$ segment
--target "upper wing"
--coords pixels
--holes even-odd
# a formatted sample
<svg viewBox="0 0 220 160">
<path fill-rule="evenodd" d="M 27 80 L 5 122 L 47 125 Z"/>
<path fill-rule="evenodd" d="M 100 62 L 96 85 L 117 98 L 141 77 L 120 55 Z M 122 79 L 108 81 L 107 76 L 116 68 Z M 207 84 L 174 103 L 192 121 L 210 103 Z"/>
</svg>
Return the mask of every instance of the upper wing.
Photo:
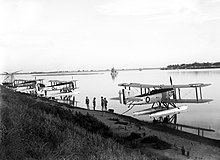
<svg viewBox="0 0 220 160">
<path fill-rule="evenodd" d="M 205 87 L 210 85 L 212 84 L 196 83 L 192 84 L 188 84 L 172 85 L 153 85 L 149 84 L 133 83 L 120 83 L 122 84 L 118 84 L 118 86 L 128 87 L 145 88 L 192 88 L 201 87 Z"/>
<path fill-rule="evenodd" d="M 168 103 L 205 103 L 213 101 L 213 99 L 166 99 L 164 100 L 163 101 L 163 102 Z"/>
<path fill-rule="evenodd" d="M 120 83 L 122 84 L 118 84 L 118 86 L 128 87 L 132 87 L 136 88 L 134 87 L 139 88 L 155 88 L 153 87 L 158 88 L 162 85 L 153 85 L 147 84 L 133 83 Z"/>
<path fill-rule="evenodd" d="M 52 87 L 65 85 L 70 84 L 77 81 L 78 80 L 65 81 L 53 80 L 48 81 L 56 84 L 54 84 L 46 87 Z"/>
<path fill-rule="evenodd" d="M 170 87 L 177 88 L 192 88 L 201 87 L 205 87 L 211 85 L 211 84 L 197 83 L 193 83 L 195 84 L 187 84 L 173 85 L 163 85 L 160 87 L 165 88 L 172 88 Z"/>
</svg>

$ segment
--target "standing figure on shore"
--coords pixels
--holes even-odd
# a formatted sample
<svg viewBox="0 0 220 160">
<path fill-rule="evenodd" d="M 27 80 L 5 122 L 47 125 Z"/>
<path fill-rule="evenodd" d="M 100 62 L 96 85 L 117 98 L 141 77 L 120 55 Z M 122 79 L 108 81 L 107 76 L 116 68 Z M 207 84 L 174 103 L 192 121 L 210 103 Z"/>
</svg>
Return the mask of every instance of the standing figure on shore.
<svg viewBox="0 0 220 160">
<path fill-rule="evenodd" d="M 106 98 L 104 98 L 104 108 L 106 112 L 107 110 L 107 104 L 108 102 Z"/>
<path fill-rule="evenodd" d="M 87 109 L 89 109 L 89 99 L 86 95 L 85 104 L 87 105 Z"/>
<path fill-rule="evenodd" d="M 96 103 L 96 97 L 94 97 L 93 100 L 93 108 L 95 111 Z"/>
<path fill-rule="evenodd" d="M 102 112 L 104 109 L 104 100 L 102 96 L 101 98 L 101 106 Z"/>
</svg>

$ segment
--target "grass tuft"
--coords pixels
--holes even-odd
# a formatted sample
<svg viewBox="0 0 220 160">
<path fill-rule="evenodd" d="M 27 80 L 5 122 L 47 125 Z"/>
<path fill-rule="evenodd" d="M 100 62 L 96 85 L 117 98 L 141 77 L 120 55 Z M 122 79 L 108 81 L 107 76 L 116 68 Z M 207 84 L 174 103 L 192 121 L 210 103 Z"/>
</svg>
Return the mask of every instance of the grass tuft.
<svg viewBox="0 0 220 160">
<path fill-rule="evenodd" d="M 150 136 L 143 138 L 141 141 L 141 143 L 153 144 L 153 146 L 152 144 L 153 148 L 160 150 L 170 149 L 172 145 L 166 142 L 161 140 L 156 136 Z"/>
</svg>

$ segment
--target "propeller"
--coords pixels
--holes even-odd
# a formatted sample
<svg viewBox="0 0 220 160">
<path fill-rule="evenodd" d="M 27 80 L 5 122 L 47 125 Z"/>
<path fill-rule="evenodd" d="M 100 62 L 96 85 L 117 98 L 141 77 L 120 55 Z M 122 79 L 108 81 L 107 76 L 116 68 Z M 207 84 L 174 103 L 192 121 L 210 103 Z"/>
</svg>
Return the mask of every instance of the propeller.
<svg viewBox="0 0 220 160">
<path fill-rule="evenodd" d="M 176 94 L 174 93 L 176 93 L 173 87 L 172 95 L 173 93 L 173 98 L 176 99 Z M 170 77 L 170 83 L 172 87 L 173 85 L 173 83 L 171 75 Z"/>
<path fill-rule="evenodd" d="M 23 70 L 19 70 L 11 73 L 7 72 L 5 72 L 3 73 L 7 76 L 4 78 L 4 81 L 8 81 L 13 82 L 14 80 L 14 74 L 18 73 L 19 72 Z M 10 78 L 10 79 L 9 80 L 9 78 Z"/>
<path fill-rule="evenodd" d="M 170 84 L 173 85 L 172 81 L 172 77 L 170 75 Z"/>
</svg>

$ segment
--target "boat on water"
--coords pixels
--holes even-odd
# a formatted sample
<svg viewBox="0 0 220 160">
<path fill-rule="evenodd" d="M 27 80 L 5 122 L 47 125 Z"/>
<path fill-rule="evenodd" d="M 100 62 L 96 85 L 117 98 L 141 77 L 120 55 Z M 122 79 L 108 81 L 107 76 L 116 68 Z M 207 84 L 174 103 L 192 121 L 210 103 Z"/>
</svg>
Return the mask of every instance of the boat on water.
<svg viewBox="0 0 220 160">
<path fill-rule="evenodd" d="M 118 74 L 117 70 L 113 67 L 111 70 L 111 75 L 117 75 Z"/>
</svg>

